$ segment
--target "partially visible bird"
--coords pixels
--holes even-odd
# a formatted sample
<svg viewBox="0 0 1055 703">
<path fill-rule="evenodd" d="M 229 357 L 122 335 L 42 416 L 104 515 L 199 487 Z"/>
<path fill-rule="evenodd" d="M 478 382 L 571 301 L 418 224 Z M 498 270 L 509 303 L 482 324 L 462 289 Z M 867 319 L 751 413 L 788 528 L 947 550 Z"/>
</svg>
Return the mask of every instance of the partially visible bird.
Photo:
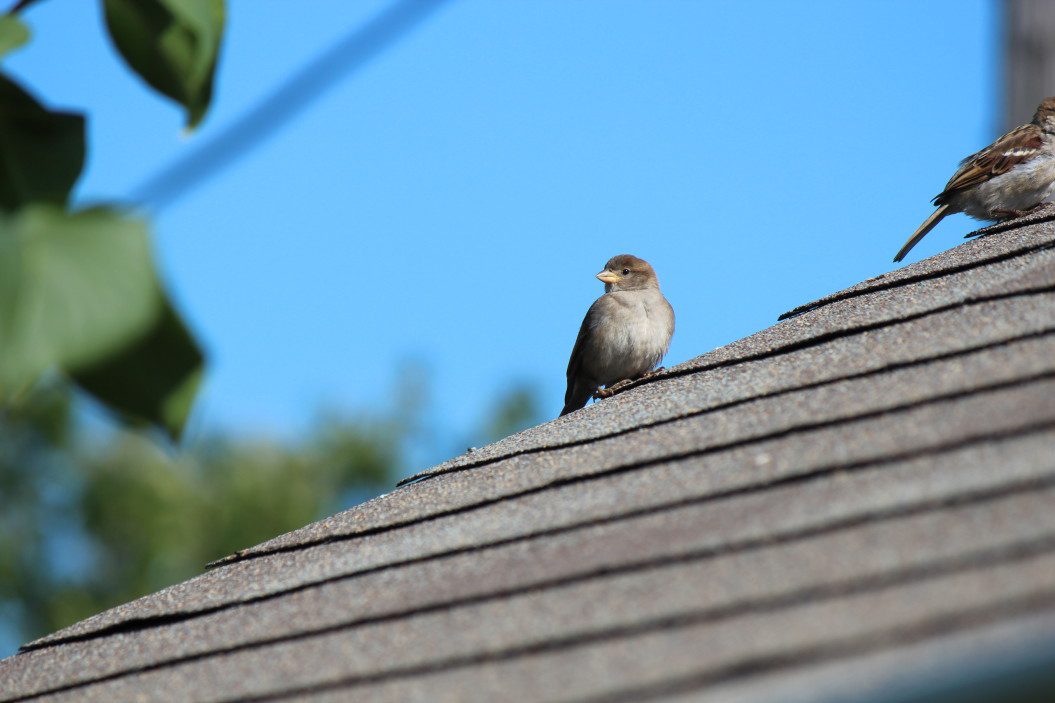
<svg viewBox="0 0 1055 703">
<path fill-rule="evenodd" d="M 639 378 L 656 368 L 668 350 L 674 330 L 674 311 L 660 290 L 654 269 L 646 261 L 631 255 L 623 254 L 611 258 L 596 277 L 605 283 L 605 293 L 591 305 L 580 328 L 567 369 L 567 388 L 562 415 L 583 407 L 602 385 L 609 389 L 618 382 Z"/>
<path fill-rule="evenodd" d="M 1039 105 L 1031 123 L 1019 127 L 1002 136 L 986 148 L 965 158 L 942 192 L 932 200 L 937 208 L 907 241 L 893 260 L 899 263 L 923 237 L 947 215 L 963 212 L 974 218 L 984 220 L 1003 220 L 1020 216 L 1041 205 L 1055 194 L 1055 97 L 1049 97 Z"/>
</svg>

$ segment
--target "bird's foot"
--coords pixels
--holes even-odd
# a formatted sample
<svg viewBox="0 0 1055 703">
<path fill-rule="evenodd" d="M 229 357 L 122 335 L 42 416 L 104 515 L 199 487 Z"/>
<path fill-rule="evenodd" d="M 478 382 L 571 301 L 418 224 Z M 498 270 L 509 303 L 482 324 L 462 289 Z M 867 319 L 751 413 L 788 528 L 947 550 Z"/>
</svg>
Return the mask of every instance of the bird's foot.
<svg viewBox="0 0 1055 703">
<path fill-rule="evenodd" d="M 1021 218 L 1034 213 L 1048 205 L 1045 203 L 1040 203 L 1028 209 L 1022 210 L 1018 209 L 998 210 L 992 211 L 995 218 L 1002 221 L 1005 220 Z"/>
<path fill-rule="evenodd" d="M 1049 202 L 1043 202 L 1027 210 L 999 210 L 991 213 L 992 217 L 996 220 L 995 224 L 989 225 L 963 235 L 965 239 L 988 236 L 1019 226 L 1014 220 L 1027 216 L 1032 216 L 1055 207 L 1055 203 Z"/>
<path fill-rule="evenodd" d="M 596 390 L 594 394 L 594 399 L 601 399 L 610 397 L 633 382 L 631 379 L 624 379 L 614 384 Z"/>
<path fill-rule="evenodd" d="M 991 214 L 995 220 L 1000 221 L 1017 218 L 1022 216 L 1022 212 L 1013 210 L 994 210 Z"/>
<path fill-rule="evenodd" d="M 604 388 L 598 388 L 593 397 L 596 399 L 601 399 L 609 397 L 630 386 L 657 375 L 664 371 L 665 367 L 660 367 L 656 369 L 645 373 L 633 379 L 625 379 Z"/>
</svg>

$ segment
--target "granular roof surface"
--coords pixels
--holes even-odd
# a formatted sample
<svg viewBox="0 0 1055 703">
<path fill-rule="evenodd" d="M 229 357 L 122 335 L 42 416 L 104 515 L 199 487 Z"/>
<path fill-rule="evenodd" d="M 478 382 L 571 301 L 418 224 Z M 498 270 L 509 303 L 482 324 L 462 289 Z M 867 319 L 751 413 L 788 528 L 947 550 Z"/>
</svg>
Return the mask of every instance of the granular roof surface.
<svg viewBox="0 0 1055 703">
<path fill-rule="evenodd" d="M 700 699 L 757 703 L 802 700 L 911 700 L 910 690 L 1055 650 L 1055 217 L 1051 211 L 1001 227 L 960 247 L 794 310 L 776 326 L 672 368 L 609 399 L 428 469 L 387 495 L 233 555 L 196 578 L 87 619 L 33 643 L 0 664 L 0 701 L 47 700 L 553 700 L 623 701 Z"/>
</svg>

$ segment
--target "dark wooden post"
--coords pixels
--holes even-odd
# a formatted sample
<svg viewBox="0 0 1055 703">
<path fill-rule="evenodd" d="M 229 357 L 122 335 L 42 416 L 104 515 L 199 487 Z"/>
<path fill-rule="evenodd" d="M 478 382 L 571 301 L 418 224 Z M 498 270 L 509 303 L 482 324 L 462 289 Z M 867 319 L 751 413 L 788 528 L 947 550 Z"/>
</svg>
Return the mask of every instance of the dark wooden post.
<svg viewBox="0 0 1055 703">
<path fill-rule="evenodd" d="M 1003 124 L 1005 130 L 1029 121 L 1039 102 L 1045 97 L 1055 95 L 1055 0 L 1003 0 L 1004 44 L 1004 101 Z"/>
</svg>

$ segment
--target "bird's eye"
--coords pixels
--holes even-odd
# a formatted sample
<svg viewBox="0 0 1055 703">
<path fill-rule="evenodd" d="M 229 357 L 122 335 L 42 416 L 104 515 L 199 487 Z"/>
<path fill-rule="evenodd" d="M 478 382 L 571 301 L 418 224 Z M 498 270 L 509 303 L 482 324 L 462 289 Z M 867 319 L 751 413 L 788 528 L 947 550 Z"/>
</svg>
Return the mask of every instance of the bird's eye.
<svg viewBox="0 0 1055 703">
<path fill-rule="evenodd" d="M 622 271 L 622 275 L 629 275 L 631 269 L 625 268 Z"/>
</svg>

